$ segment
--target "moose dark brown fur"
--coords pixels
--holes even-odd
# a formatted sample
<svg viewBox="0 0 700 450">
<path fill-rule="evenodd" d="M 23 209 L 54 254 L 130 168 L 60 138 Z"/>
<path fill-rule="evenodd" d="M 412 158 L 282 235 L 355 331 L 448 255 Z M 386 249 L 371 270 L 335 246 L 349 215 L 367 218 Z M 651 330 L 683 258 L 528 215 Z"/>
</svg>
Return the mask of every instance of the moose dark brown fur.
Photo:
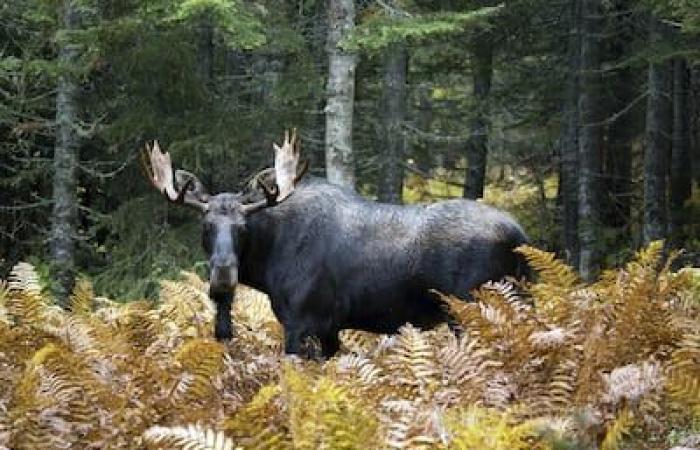
<svg viewBox="0 0 700 450">
<path fill-rule="evenodd" d="M 351 191 L 313 177 L 298 180 L 299 145 L 295 135 L 286 136 L 282 146 L 275 145 L 275 168 L 266 181 L 258 176 L 256 185 L 239 194 L 225 193 L 209 196 L 193 174 L 176 171 L 177 187 L 173 182 L 169 154 L 163 154 L 157 146 L 149 150 L 153 184 L 171 200 L 194 206 L 203 213 L 203 245 L 210 263 L 210 295 L 217 307 L 215 334 L 219 340 L 232 337 L 230 310 L 234 289 L 239 281 L 269 294 L 275 315 L 285 328 L 285 352 L 309 355 L 319 348 L 312 341 L 318 341 L 323 356 L 333 355 L 339 348 L 338 331 L 348 328 L 391 333 L 407 322 L 420 327 L 431 327 L 450 318 L 433 289 L 467 299 L 470 290 L 489 280 L 497 280 L 507 275 L 520 275 L 524 270 L 524 261 L 512 249 L 528 241 L 520 226 L 506 213 L 477 202 L 459 199 L 418 206 L 403 206 L 380 204 L 365 199 Z"/>
</svg>

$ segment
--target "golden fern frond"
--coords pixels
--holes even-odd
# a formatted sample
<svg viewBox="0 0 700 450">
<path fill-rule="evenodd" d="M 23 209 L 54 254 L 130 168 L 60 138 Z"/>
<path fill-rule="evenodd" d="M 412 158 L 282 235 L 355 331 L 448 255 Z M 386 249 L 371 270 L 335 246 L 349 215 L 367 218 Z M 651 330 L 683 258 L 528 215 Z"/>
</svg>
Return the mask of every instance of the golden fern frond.
<svg viewBox="0 0 700 450">
<path fill-rule="evenodd" d="M 399 400 L 397 401 L 383 401 L 382 406 L 384 411 L 381 415 L 383 426 L 386 430 L 382 448 L 407 449 L 426 449 L 435 448 L 439 442 L 439 437 L 435 425 L 432 420 L 434 413 L 415 401 Z"/>
<path fill-rule="evenodd" d="M 177 351 L 175 358 L 182 368 L 182 372 L 171 392 L 173 393 L 172 399 L 174 403 L 190 406 L 191 402 L 199 401 L 208 399 L 214 391 L 215 379 L 221 375 L 224 362 L 223 358 L 224 352 L 223 344 L 202 339 L 194 339 L 187 342 Z"/>
<path fill-rule="evenodd" d="M 31 264 L 22 262 L 14 266 L 10 274 L 9 281 L 9 296 L 7 308 L 11 317 L 18 323 L 35 327 L 39 327 L 43 322 L 43 316 L 46 306 L 41 293 L 41 288 L 38 275 L 34 268 Z"/>
<path fill-rule="evenodd" d="M 369 354 L 372 350 L 376 348 L 379 336 L 373 333 L 357 330 L 342 330 L 340 333 L 341 346 L 348 352 L 365 355 Z"/>
<path fill-rule="evenodd" d="M 235 413 L 233 417 L 224 422 L 223 429 L 230 435 L 242 446 L 247 449 L 272 450 L 293 448 L 289 435 L 287 419 L 287 412 L 284 407 L 283 401 L 280 397 L 283 389 L 278 385 L 269 385 L 261 388 L 252 400 L 241 409 Z"/>
<path fill-rule="evenodd" d="M 690 406 L 696 416 L 700 416 L 700 332 L 696 331 L 685 335 L 678 348 L 673 352 L 669 366 L 668 364 L 667 388 L 671 396 L 672 401 L 679 406 Z"/>
<path fill-rule="evenodd" d="M 7 306 L 9 298 L 9 286 L 5 280 L 0 280 L 0 323 L 10 324 L 10 320 L 9 313 Z"/>
<path fill-rule="evenodd" d="M 409 324 L 400 328 L 395 344 L 386 357 L 386 367 L 395 374 L 390 381 L 393 385 L 401 385 L 422 390 L 432 390 L 438 383 L 439 377 L 438 366 L 434 350 L 426 336 L 418 329 Z"/>
<path fill-rule="evenodd" d="M 98 402 L 98 396 L 89 370 L 64 347 L 53 343 L 49 343 L 36 351 L 27 364 L 20 383 L 14 391 L 8 414 L 13 424 L 11 441 L 13 448 L 36 448 L 37 445 L 44 448 L 52 448 L 57 445 L 84 446 L 86 436 L 89 432 L 98 430 L 98 415 L 95 406 Z"/>
<path fill-rule="evenodd" d="M 635 256 L 629 264 L 628 262 L 628 268 L 632 265 L 638 265 L 644 267 L 656 268 L 663 255 L 664 245 L 664 240 L 657 240 L 651 242 L 645 247 L 636 252 Z"/>
<path fill-rule="evenodd" d="M 159 449 L 207 450 L 233 450 L 235 445 L 232 439 L 226 437 L 222 431 L 218 431 L 198 425 L 190 425 L 186 426 L 167 427 L 157 426 L 153 426 L 146 430 L 143 436 L 148 448 Z"/>
<path fill-rule="evenodd" d="M 354 449 L 365 448 L 376 448 L 378 424 L 373 414 L 358 398 L 354 398 L 346 389 L 324 375 L 315 379 L 288 365 L 284 370 L 283 384 L 289 410 L 289 428 L 294 447 L 304 449 L 329 448 Z"/>
<path fill-rule="evenodd" d="M 337 373 L 342 377 L 345 376 L 351 380 L 357 380 L 360 386 L 366 388 L 385 381 L 385 376 L 381 367 L 377 365 L 370 359 L 363 356 L 352 354 L 343 354 L 335 360 Z"/>
<path fill-rule="evenodd" d="M 87 278 L 79 278 L 76 283 L 70 298 L 70 311 L 76 315 L 87 315 L 91 313 L 93 300 L 95 296 L 92 284 Z"/>
<path fill-rule="evenodd" d="M 466 409 L 452 412 L 446 416 L 446 425 L 451 436 L 448 448 L 462 450 L 484 449 L 501 450 L 525 450 L 543 448 L 539 443 L 533 441 L 539 427 L 537 423 L 529 421 L 518 424 L 509 412 L 503 412 L 471 406 Z"/>
<path fill-rule="evenodd" d="M 38 296 L 41 294 L 42 289 L 39 280 L 39 276 L 32 264 L 24 262 L 20 262 L 15 265 L 10 272 L 9 285 L 10 290 L 31 293 Z"/>
<path fill-rule="evenodd" d="M 152 312 L 150 302 L 145 301 L 132 302 L 126 305 L 123 311 L 119 311 L 117 321 L 119 329 L 129 341 L 133 347 L 143 352 L 161 337 L 162 324 Z"/>
<path fill-rule="evenodd" d="M 634 418 L 631 412 L 626 407 L 620 411 L 615 419 L 608 427 L 603 440 L 600 446 L 600 450 L 620 450 L 623 442 L 624 436 L 629 433 L 634 424 Z"/>
<path fill-rule="evenodd" d="M 528 263 L 538 274 L 538 284 L 542 284 L 556 286 L 562 289 L 570 290 L 580 284 L 580 279 L 574 270 L 569 266 L 558 259 L 554 253 L 547 252 L 527 245 L 516 247 L 515 251 L 523 255 L 526 259 Z"/>
<path fill-rule="evenodd" d="M 176 281 L 162 280 L 160 284 L 160 296 L 161 304 L 158 310 L 181 331 L 184 336 L 211 336 L 211 326 L 215 313 L 215 308 L 208 295 L 201 284 L 201 280 L 192 273 L 185 281 Z"/>
<path fill-rule="evenodd" d="M 482 345 L 478 339 L 473 339 L 466 335 L 459 339 L 453 336 L 450 337 L 446 345 L 439 350 L 438 359 L 443 368 L 443 384 L 458 386 L 460 393 L 468 400 L 478 398 L 488 379 L 492 377 L 495 370 L 503 365 L 493 357 L 491 349 Z"/>
</svg>

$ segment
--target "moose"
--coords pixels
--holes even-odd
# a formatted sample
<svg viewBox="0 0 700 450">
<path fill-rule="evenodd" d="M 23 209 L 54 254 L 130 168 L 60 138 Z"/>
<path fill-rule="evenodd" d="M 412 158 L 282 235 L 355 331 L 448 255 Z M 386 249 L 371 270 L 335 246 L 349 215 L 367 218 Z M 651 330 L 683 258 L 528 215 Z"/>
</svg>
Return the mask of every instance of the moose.
<svg viewBox="0 0 700 450">
<path fill-rule="evenodd" d="M 380 333 L 392 333 L 407 322 L 426 329 L 451 319 L 436 291 L 469 299 L 469 291 L 487 281 L 520 274 L 526 264 L 514 248 L 529 241 L 522 229 L 508 214 L 479 202 L 456 199 L 421 205 L 404 206 L 376 203 L 349 190 L 313 176 L 305 176 L 300 159 L 300 139 L 286 131 L 282 145 L 274 144 L 274 167 L 261 172 L 241 192 L 210 195 L 194 174 L 181 170 L 173 171 L 170 155 L 162 152 L 157 142 L 146 146 L 144 160 L 150 181 L 169 201 L 194 207 L 202 213 L 202 245 L 209 259 L 209 294 L 216 306 L 215 336 L 219 341 L 232 338 L 231 307 L 235 288 L 240 281 L 269 295 L 274 313 L 284 328 L 285 352 L 310 357 L 329 357 L 336 353 L 340 345 L 338 333 L 343 329 L 357 329 Z"/>
</svg>

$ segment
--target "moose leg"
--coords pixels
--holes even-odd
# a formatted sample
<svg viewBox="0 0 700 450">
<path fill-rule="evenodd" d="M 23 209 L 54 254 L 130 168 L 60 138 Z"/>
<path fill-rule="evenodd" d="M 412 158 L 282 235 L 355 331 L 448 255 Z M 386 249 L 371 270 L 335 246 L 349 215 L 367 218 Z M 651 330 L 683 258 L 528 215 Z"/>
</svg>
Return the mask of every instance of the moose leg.
<svg viewBox="0 0 700 450">
<path fill-rule="evenodd" d="M 233 293 L 229 292 L 210 292 L 210 297 L 214 302 L 216 306 L 215 331 L 215 336 L 217 340 L 222 341 L 232 339 L 232 330 L 231 307 L 233 299 Z"/>
<path fill-rule="evenodd" d="M 340 342 L 337 331 L 333 331 L 325 334 L 320 339 L 322 356 L 326 358 L 332 357 L 339 350 L 340 346 Z"/>
</svg>

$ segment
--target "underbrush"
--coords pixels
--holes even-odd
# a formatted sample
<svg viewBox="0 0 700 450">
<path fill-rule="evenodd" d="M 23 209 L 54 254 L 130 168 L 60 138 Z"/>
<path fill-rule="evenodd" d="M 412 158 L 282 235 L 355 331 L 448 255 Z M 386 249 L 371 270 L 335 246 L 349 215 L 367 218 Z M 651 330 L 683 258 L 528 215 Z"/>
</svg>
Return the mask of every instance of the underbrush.
<svg viewBox="0 0 700 450">
<path fill-rule="evenodd" d="M 474 304 L 445 297 L 465 332 L 458 339 L 445 327 L 423 332 L 407 324 L 395 337 L 351 331 L 343 332 L 341 353 L 323 363 L 282 356 L 282 332 L 264 295 L 241 286 L 234 304 L 235 338 L 224 346 L 212 339 L 214 309 L 207 296 L 205 283 L 194 274 L 185 273 L 180 281 L 162 281 L 158 304 L 142 301 L 123 304 L 96 297 L 85 280 L 77 285 L 69 312 L 58 309 L 41 290 L 34 267 L 20 263 L 0 292 L 0 448 L 160 448 L 215 449 L 250 448 L 355 449 L 390 448 L 511 449 L 666 448 L 694 426 L 700 416 L 700 282 L 696 269 L 673 273 L 661 259 L 661 243 L 654 243 L 621 269 L 606 272 L 594 284 L 584 285 L 573 271 L 549 254 L 532 248 L 521 249 L 539 275 L 537 283 L 516 290 L 509 283 L 492 283 L 476 291 Z"/>
</svg>

